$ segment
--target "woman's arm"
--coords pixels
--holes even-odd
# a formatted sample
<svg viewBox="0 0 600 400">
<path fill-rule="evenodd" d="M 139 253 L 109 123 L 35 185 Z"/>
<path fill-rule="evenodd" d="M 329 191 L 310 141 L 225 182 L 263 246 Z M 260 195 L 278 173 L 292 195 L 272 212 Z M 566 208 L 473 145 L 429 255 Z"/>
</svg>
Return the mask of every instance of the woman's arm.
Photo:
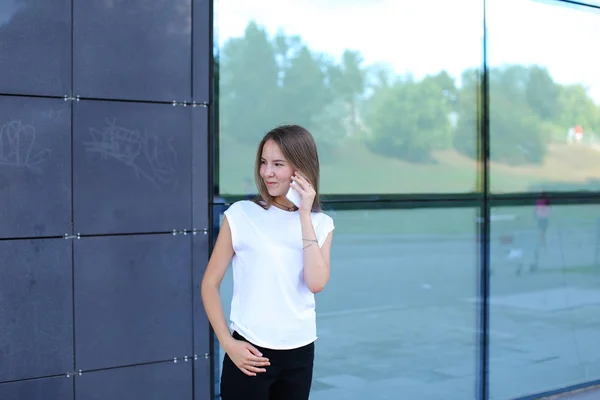
<svg viewBox="0 0 600 400">
<path fill-rule="evenodd" d="M 330 277 L 330 252 L 332 237 L 332 232 L 329 233 L 322 247 L 319 247 L 310 213 L 303 212 L 300 215 L 302 230 L 302 234 L 304 262 L 304 280 L 309 290 L 313 293 L 317 293 L 324 289 Z"/>
<path fill-rule="evenodd" d="M 247 375 L 254 376 L 258 373 L 266 371 L 264 367 L 270 365 L 269 360 L 263 357 L 259 350 L 245 341 L 238 341 L 231 336 L 227 325 L 222 306 L 220 294 L 220 286 L 225 273 L 234 253 L 230 228 L 226 217 L 225 217 L 203 278 L 201 288 L 201 294 L 205 310 L 211 325 L 221 345 L 238 368 Z"/>
<path fill-rule="evenodd" d="M 222 307 L 220 292 L 220 286 L 228 266 L 233 256 L 234 252 L 232 243 L 231 232 L 226 216 L 221 227 L 212 253 L 202 280 L 201 291 L 202 298 L 205 310 L 212 327 L 221 345 L 224 347 L 233 339 L 229 331 Z"/>
<path fill-rule="evenodd" d="M 302 200 L 299 209 L 302 233 L 303 253 L 304 259 L 303 266 L 304 280 L 309 290 L 313 293 L 317 293 L 323 290 L 329 279 L 330 275 L 330 252 L 332 237 L 332 232 L 329 233 L 322 247 L 319 247 L 311 216 L 312 208 L 316 192 L 308 180 L 297 171 L 291 179 L 299 185 L 289 185 L 301 194 Z"/>
</svg>

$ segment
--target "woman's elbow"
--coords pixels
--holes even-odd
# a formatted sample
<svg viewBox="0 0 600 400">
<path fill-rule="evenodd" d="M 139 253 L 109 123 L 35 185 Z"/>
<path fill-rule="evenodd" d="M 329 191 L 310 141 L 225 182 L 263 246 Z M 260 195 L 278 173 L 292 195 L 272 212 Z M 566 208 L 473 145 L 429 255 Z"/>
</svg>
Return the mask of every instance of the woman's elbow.
<svg viewBox="0 0 600 400">
<path fill-rule="evenodd" d="M 324 289 L 325 285 L 324 283 L 322 284 L 316 284 L 308 285 L 308 290 L 314 294 L 316 294 L 320 292 Z"/>
<path fill-rule="evenodd" d="M 215 280 L 208 278 L 210 277 L 205 276 L 202 281 L 200 287 L 201 295 L 203 299 L 207 294 L 212 294 L 215 289 L 218 293 L 219 287 L 219 283 L 214 281 Z"/>
<path fill-rule="evenodd" d="M 324 276 L 317 279 L 308 280 L 307 283 L 307 287 L 312 294 L 316 294 L 322 291 L 325 287 L 329 279 L 329 276 Z"/>
</svg>

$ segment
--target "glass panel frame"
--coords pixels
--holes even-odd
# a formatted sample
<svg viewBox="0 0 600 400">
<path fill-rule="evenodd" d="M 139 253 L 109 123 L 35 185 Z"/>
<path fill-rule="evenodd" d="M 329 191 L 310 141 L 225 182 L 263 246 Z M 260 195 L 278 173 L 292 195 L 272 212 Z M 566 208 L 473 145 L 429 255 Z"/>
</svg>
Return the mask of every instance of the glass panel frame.
<svg viewBox="0 0 600 400">
<path fill-rule="evenodd" d="M 322 193 L 331 196 L 350 194 L 357 200 L 372 195 L 392 195 L 398 198 L 409 193 L 481 193 L 481 185 L 478 146 L 478 95 L 481 87 L 479 69 L 483 63 L 483 9 L 481 0 L 462 0 L 436 4 L 443 9 L 431 15 L 429 2 L 375 2 L 355 1 L 351 8 L 337 1 L 293 3 L 283 8 L 254 2 L 252 7 L 244 7 L 234 2 L 214 1 L 215 49 L 215 86 L 217 90 L 214 106 L 218 121 L 218 167 L 214 178 L 222 196 L 243 196 L 254 190 L 252 169 L 257 145 L 264 134 L 275 125 L 290 123 L 302 124 L 313 133 L 320 152 Z M 413 35 L 426 27 L 421 21 L 433 24 L 446 35 Z M 445 11 L 468 15 L 458 29 L 453 20 L 442 17 Z M 395 37 L 394 43 L 401 51 L 390 51 L 383 37 Z M 313 24 L 296 24 L 306 12 Z M 336 35 L 328 32 L 329 20 L 336 20 Z M 366 14 L 373 23 L 367 30 L 364 26 Z M 381 31 L 381 26 L 394 27 L 394 32 Z"/>
</svg>

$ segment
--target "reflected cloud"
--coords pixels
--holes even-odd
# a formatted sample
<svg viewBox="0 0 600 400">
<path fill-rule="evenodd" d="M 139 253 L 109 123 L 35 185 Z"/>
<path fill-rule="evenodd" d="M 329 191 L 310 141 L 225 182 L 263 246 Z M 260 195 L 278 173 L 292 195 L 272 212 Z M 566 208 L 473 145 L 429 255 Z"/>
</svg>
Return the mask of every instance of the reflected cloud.
<svg viewBox="0 0 600 400">
<path fill-rule="evenodd" d="M 272 34 L 283 28 L 289 35 L 300 35 L 310 48 L 316 51 L 329 54 L 339 60 L 347 47 L 359 50 L 364 57 L 367 64 L 385 63 L 391 65 L 397 74 L 412 73 L 417 79 L 446 69 L 456 77 L 466 68 L 479 66 L 481 62 L 479 50 L 482 38 L 482 2 L 478 0 L 462 0 L 450 2 L 439 0 L 429 2 L 413 1 L 380 0 L 375 2 L 367 1 L 298 1 L 281 2 L 266 0 L 249 3 L 242 0 L 216 0 L 215 26 L 218 42 L 222 46 L 228 39 L 242 35 L 249 21 L 256 21 Z"/>
</svg>

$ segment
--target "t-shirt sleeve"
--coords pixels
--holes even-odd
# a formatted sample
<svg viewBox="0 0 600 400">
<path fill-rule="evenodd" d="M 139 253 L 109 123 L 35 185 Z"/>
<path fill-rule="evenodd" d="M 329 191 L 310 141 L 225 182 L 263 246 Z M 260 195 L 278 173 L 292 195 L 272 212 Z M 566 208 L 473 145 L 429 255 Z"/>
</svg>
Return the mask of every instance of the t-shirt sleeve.
<svg viewBox="0 0 600 400">
<path fill-rule="evenodd" d="M 240 216 L 240 204 L 234 202 L 228 209 L 224 211 L 224 215 L 227 219 L 230 228 L 232 241 L 232 246 L 234 250 L 237 248 L 238 240 L 238 227 Z"/>
<path fill-rule="evenodd" d="M 322 217 L 317 229 L 317 238 L 319 247 L 322 247 L 326 240 L 329 233 L 334 230 L 334 223 L 332 218 L 326 214 L 322 214 Z"/>
</svg>

